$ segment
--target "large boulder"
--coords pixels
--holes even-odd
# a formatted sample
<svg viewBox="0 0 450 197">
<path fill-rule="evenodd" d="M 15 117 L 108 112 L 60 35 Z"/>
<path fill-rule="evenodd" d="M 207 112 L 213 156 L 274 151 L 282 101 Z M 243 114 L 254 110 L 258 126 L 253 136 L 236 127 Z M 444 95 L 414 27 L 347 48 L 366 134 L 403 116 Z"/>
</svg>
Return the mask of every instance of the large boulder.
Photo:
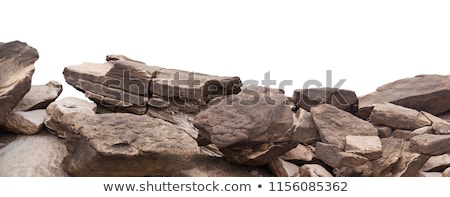
<svg viewBox="0 0 450 197">
<path fill-rule="evenodd" d="M 360 136 L 378 136 L 378 131 L 373 125 L 368 122 L 361 119 L 345 111 L 341 110 L 334 106 L 327 104 L 323 104 L 316 107 L 311 108 L 312 117 L 319 133 L 323 143 L 333 144 L 338 146 L 340 150 L 344 150 L 345 141 L 345 137 L 349 135 Z"/>
<path fill-rule="evenodd" d="M 450 153 L 450 135 L 442 135 L 428 134 L 424 134 L 422 135 L 418 135 L 411 138 L 410 150 L 424 154 L 429 155 L 437 156 L 446 153 Z"/>
<path fill-rule="evenodd" d="M 291 108 L 286 103 L 287 99 L 283 93 L 277 89 L 271 89 L 255 85 L 251 85 L 244 89 L 239 94 L 217 99 L 212 101 L 208 109 L 200 112 L 194 119 L 194 125 L 199 131 L 199 137 L 205 139 L 205 142 L 210 142 L 216 145 L 224 153 L 226 158 L 235 163 L 250 165 L 260 165 L 265 164 L 298 145 L 291 139 L 295 128 Z"/>
<path fill-rule="evenodd" d="M 327 88 L 298 89 L 294 91 L 292 99 L 294 103 L 297 108 L 302 108 L 310 112 L 310 108 L 317 106 L 321 104 L 330 104 L 338 108 L 351 113 L 356 113 L 358 109 L 358 99 L 354 91 L 335 88 L 325 87 Z"/>
<path fill-rule="evenodd" d="M 67 154 L 67 151 L 63 140 L 59 139 L 55 136 L 44 133 L 30 136 L 19 136 L 12 142 L 2 149 L 0 149 L 0 176 L 27 177 L 51 177 L 58 176 L 56 177 L 67 176 L 62 167 L 62 162 Z"/>
<path fill-rule="evenodd" d="M 448 111 L 450 108 L 450 75 L 420 75 L 415 77 L 398 80 L 384 85 L 380 87 L 374 92 L 359 98 L 359 108 L 358 115 L 364 119 L 368 118 L 373 108 L 373 104 L 380 104 L 388 102 L 409 108 L 412 108 L 421 111 L 423 110 L 435 115 Z"/>
<path fill-rule="evenodd" d="M 7 116 L 31 88 L 31 81 L 34 70 L 34 63 L 39 57 L 38 51 L 25 43 L 18 41 L 6 43 L 0 43 L 0 122 L 3 122 Z"/>
</svg>

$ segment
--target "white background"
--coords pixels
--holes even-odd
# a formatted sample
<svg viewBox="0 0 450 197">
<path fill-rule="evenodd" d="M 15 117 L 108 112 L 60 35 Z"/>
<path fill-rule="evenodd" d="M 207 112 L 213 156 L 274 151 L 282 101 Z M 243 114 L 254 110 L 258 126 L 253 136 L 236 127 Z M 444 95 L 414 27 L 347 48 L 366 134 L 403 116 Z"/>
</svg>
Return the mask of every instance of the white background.
<svg viewBox="0 0 450 197">
<path fill-rule="evenodd" d="M 21 40 L 38 49 L 41 58 L 35 63 L 36 69 L 32 84 L 44 84 L 53 79 L 64 84 L 63 96 L 84 96 L 65 83 L 62 73 L 64 67 L 88 62 L 103 63 L 107 54 L 122 54 L 147 64 L 224 76 L 240 76 L 243 81 L 250 79 L 262 81 L 266 72 L 271 72 L 271 77 L 279 83 L 283 80 L 293 80 L 295 85 L 286 88 L 287 95 L 291 96 L 293 89 L 302 88 L 305 81 L 313 79 L 326 83 L 325 70 L 333 70 L 333 85 L 341 79 L 347 79 L 342 88 L 355 90 L 359 96 L 372 92 L 380 85 L 399 79 L 420 74 L 450 74 L 450 1 L 397 1 L 393 0 L 361 1 L 242 1 L 140 1 L 130 0 L 88 1 L 84 0 L 68 1 L 48 1 L 1 0 L 0 5 L 0 42 Z"/>
</svg>

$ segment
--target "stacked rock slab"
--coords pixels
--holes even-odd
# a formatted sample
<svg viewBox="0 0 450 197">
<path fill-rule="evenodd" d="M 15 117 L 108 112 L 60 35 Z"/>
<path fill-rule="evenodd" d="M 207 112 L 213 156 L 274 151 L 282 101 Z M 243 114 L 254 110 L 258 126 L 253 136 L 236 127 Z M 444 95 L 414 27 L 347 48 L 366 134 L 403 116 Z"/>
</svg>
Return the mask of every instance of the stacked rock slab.
<svg viewBox="0 0 450 197">
<path fill-rule="evenodd" d="M 435 115 L 443 113 L 450 109 L 450 75 L 420 75 L 415 77 L 398 80 L 384 85 L 380 87 L 374 92 L 359 98 L 359 107 L 358 116 L 367 120 L 372 110 L 374 104 L 391 103 L 421 111 L 425 111 Z"/>
<path fill-rule="evenodd" d="M 18 41 L 6 43 L 0 43 L 0 122 L 3 122 L 7 116 L 31 88 L 31 79 L 34 72 L 34 63 L 39 57 L 38 51 L 25 43 Z"/>
<path fill-rule="evenodd" d="M 272 89 L 254 85 L 250 85 L 244 89 L 238 94 L 212 101 L 208 109 L 200 112 L 194 119 L 194 125 L 199 131 L 199 137 L 205 139 L 218 147 L 224 154 L 227 159 L 236 164 L 253 165 L 262 165 L 268 163 L 282 154 L 297 146 L 298 142 L 292 140 L 295 129 L 292 112 L 286 103 L 287 99 L 283 93 L 277 89 Z"/>
<path fill-rule="evenodd" d="M 204 106 L 213 98 L 230 94 L 237 94 L 240 90 L 241 82 L 238 77 L 219 77 L 173 69 L 167 69 L 156 66 L 149 66 L 142 62 L 136 61 L 120 55 L 109 55 L 105 64 L 95 64 L 89 63 L 73 66 L 69 66 L 64 69 L 64 74 L 66 81 L 77 89 L 85 93 L 86 96 L 101 106 L 113 111 L 120 112 L 129 112 L 141 115 L 146 113 L 148 105 L 152 106 L 156 103 L 167 102 L 177 106 L 180 110 L 188 112 L 199 112 L 200 106 Z"/>
<path fill-rule="evenodd" d="M 294 91 L 292 99 L 294 103 L 297 108 L 302 108 L 310 112 L 310 108 L 317 106 L 321 104 L 330 104 L 342 110 L 352 113 L 356 113 L 358 109 L 358 99 L 354 91 L 342 89 L 325 87 L 327 88 L 324 88 L 298 89 Z"/>
</svg>

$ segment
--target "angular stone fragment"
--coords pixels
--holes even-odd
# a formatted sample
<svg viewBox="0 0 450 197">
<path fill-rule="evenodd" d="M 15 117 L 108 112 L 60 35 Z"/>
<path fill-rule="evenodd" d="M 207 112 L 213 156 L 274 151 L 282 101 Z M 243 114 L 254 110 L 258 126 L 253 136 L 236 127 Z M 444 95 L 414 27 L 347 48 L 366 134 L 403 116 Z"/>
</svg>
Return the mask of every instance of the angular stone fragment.
<svg viewBox="0 0 450 197">
<path fill-rule="evenodd" d="M 373 124 L 389 126 L 395 129 L 399 129 L 412 130 L 426 126 L 432 125 L 431 123 L 423 114 L 416 110 L 389 103 L 382 104 L 375 104 L 369 119 Z"/>
<path fill-rule="evenodd" d="M 369 117 L 374 104 L 380 104 L 388 102 L 409 108 L 426 111 L 435 115 L 448 111 L 450 108 L 450 75 L 420 75 L 415 77 L 398 80 L 384 85 L 380 87 L 374 92 L 359 98 L 359 108 L 358 115 L 365 119 Z"/>
<path fill-rule="evenodd" d="M 368 159 L 366 158 L 353 153 L 344 152 L 340 152 L 339 148 L 335 145 L 331 144 L 326 144 L 318 142 L 316 147 L 316 151 L 315 153 L 317 158 L 323 161 L 328 165 L 334 168 L 345 167 L 353 167 L 362 165 L 368 162 Z"/>
<path fill-rule="evenodd" d="M 391 136 L 393 131 L 394 130 L 390 127 L 384 126 L 379 126 L 375 125 L 375 127 L 378 131 L 378 136 L 381 138 L 386 138 Z"/>
<path fill-rule="evenodd" d="M 376 159 L 381 157 L 382 153 L 382 147 L 380 139 L 378 136 L 353 136 L 349 135 L 351 136 L 346 136 L 345 152 L 354 153 L 364 156 L 370 159 L 371 160 Z"/>
<path fill-rule="evenodd" d="M 32 85 L 30 90 L 22 99 L 13 110 L 14 111 L 27 111 L 39 109 L 45 109 L 51 102 L 55 101 L 57 97 L 61 94 L 62 90 L 62 84 L 56 81 L 51 81 L 44 85 Z"/>
<path fill-rule="evenodd" d="M 412 134 L 412 131 L 409 130 L 397 129 L 392 133 L 392 137 L 400 139 L 408 140 L 409 139 L 414 136 Z"/>
<path fill-rule="evenodd" d="M 296 176 L 296 175 L 299 171 L 299 167 L 296 165 L 278 158 L 268 163 L 268 167 L 272 173 L 279 177 L 289 177 Z"/>
<path fill-rule="evenodd" d="M 430 157 L 423 166 L 420 170 L 420 171 L 425 172 L 443 172 L 446 168 L 450 167 L 450 154 L 442 154 L 444 155 L 434 156 Z"/>
<path fill-rule="evenodd" d="M 290 150 L 284 154 L 280 156 L 280 159 L 282 159 L 286 161 L 296 160 L 303 161 L 312 161 L 314 157 L 314 154 L 313 147 L 311 146 L 306 147 L 300 144 L 296 147 Z"/>
<path fill-rule="evenodd" d="M 31 79 L 34 72 L 34 63 L 39 57 L 38 51 L 25 43 L 18 41 L 3 43 L 0 42 L 0 123 L 4 121 L 7 116 L 31 88 Z"/>
<path fill-rule="evenodd" d="M 322 166 L 317 164 L 304 164 L 306 165 L 302 165 L 299 169 L 299 173 L 298 176 L 303 177 L 333 177 L 333 175 L 329 172 Z"/>
<path fill-rule="evenodd" d="M 25 111 L 27 112 L 20 111 L 14 112 L 8 115 L 6 119 L 2 124 L 3 127 L 7 130 L 12 132 L 30 135 L 40 132 L 43 127 L 44 123 L 44 119 L 46 118 L 47 114 L 45 110 L 46 109 L 37 109 L 39 110 Z"/>
<path fill-rule="evenodd" d="M 440 155 L 446 153 L 450 153 L 450 135 L 440 135 L 428 134 L 425 134 L 421 135 L 417 135 L 410 139 L 411 142 L 410 147 L 411 151 L 419 152 L 427 155 L 431 155 L 435 156 Z"/>
<path fill-rule="evenodd" d="M 317 106 L 321 104 L 330 104 L 342 110 L 352 113 L 356 113 L 358 108 L 358 99 L 354 91 L 335 88 L 330 88 L 323 88 L 301 89 L 295 90 L 292 98 L 295 106 L 302 108 L 310 112 L 310 108 Z"/>
<path fill-rule="evenodd" d="M 345 137 L 349 135 L 368 136 L 378 136 L 378 131 L 374 126 L 368 122 L 360 119 L 347 112 L 341 110 L 331 105 L 327 104 L 323 104 L 316 107 L 311 108 L 312 117 L 321 137 L 322 142 L 337 145 L 341 151 L 343 150 L 345 142 Z"/>
<path fill-rule="evenodd" d="M 320 136 L 317 130 L 311 115 L 311 113 L 301 108 L 298 108 L 300 109 L 296 112 L 294 122 L 295 126 L 294 139 L 295 140 L 303 144 L 308 144 L 312 145 L 321 140 Z"/>
<path fill-rule="evenodd" d="M 450 122 L 448 122 L 442 119 L 424 111 L 422 112 L 432 123 L 432 127 L 434 131 L 435 134 L 450 134 Z"/>
</svg>

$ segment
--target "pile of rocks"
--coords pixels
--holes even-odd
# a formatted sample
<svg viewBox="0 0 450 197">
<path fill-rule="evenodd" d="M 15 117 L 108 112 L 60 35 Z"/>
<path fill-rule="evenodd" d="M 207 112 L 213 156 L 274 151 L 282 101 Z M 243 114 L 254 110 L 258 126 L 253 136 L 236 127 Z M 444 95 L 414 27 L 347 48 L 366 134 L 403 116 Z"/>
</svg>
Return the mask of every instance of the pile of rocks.
<svg viewBox="0 0 450 197">
<path fill-rule="evenodd" d="M 295 91 L 292 97 L 286 97 L 283 90 L 251 85 L 243 88 L 239 77 L 220 77 L 153 66 L 119 55 L 108 55 L 104 64 L 88 63 L 66 67 L 63 73 L 67 83 L 84 93 L 90 101 L 70 97 L 57 99 L 62 90 L 62 85 L 55 81 L 39 86 L 31 86 L 31 79 L 34 69 L 33 63 L 38 59 L 37 51 L 24 43 L 16 41 L 9 43 L 0 43 L 0 176 L 317 176 L 321 177 L 338 176 L 450 176 L 450 75 L 422 75 L 393 82 L 380 87 L 375 92 L 358 98 L 354 91 L 331 88 L 300 89 Z"/>
</svg>

